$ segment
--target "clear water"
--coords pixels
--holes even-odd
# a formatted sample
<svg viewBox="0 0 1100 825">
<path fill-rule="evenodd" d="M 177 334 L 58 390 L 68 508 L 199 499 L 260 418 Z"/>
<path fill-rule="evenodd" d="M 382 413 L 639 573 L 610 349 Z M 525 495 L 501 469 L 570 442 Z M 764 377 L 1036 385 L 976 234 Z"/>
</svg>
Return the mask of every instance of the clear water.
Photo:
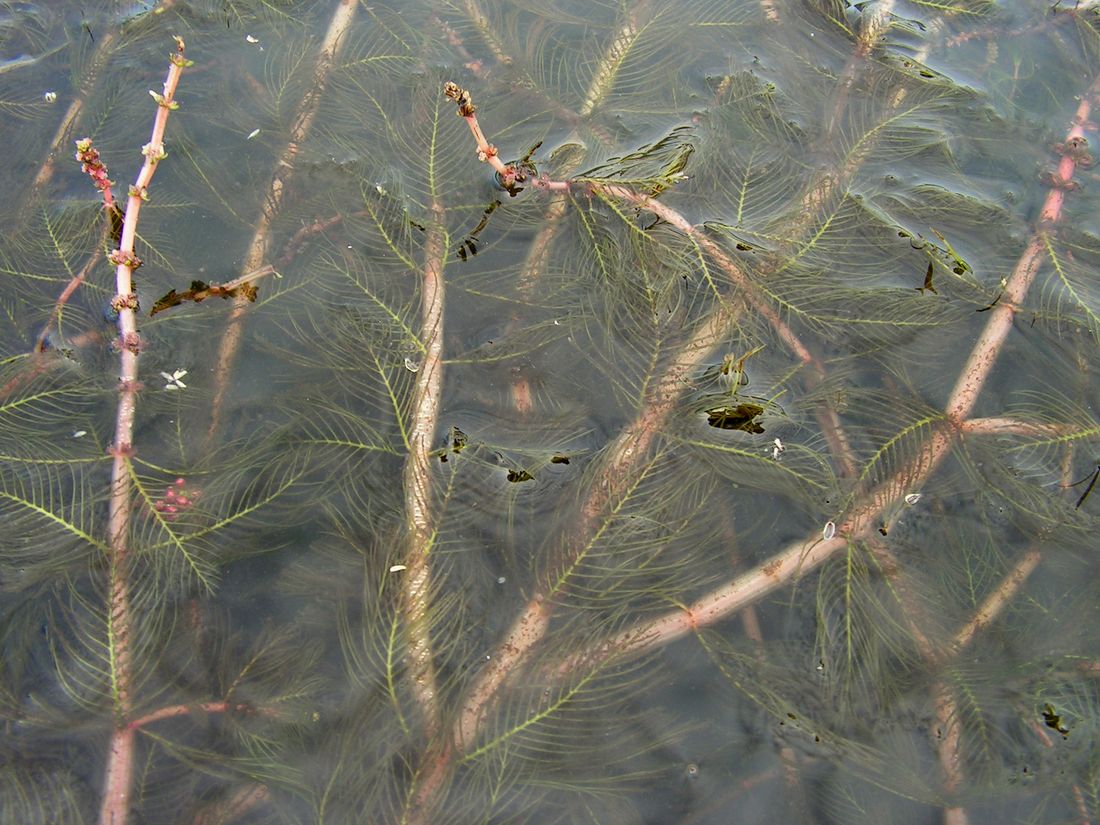
<svg viewBox="0 0 1100 825">
<path fill-rule="evenodd" d="M 1050 823 L 1092 821 L 1100 812 L 1096 535 L 1100 294 L 1094 134 L 1100 71 L 1100 19 L 1092 4 L 760 2 L 250 2 L 0 3 L 0 121 L 6 153 L 0 209 L 0 821 L 17 823 L 122 822 Z M 104 316 L 116 292 L 102 201 L 72 156 L 76 137 L 91 137 L 123 202 L 149 135 L 176 35 L 189 58 L 138 229 L 139 377 L 132 445 L 111 482 L 121 368 L 117 329 Z M 442 85 L 450 80 L 471 92 L 481 126 L 506 162 L 530 156 L 547 181 L 573 181 L 566 192 L 500 190 Z M 209 291 L 265 265 L 253 302 Z M 112 486 L 129 522 L 123 541 L 108 525 Z"/>
</svg>

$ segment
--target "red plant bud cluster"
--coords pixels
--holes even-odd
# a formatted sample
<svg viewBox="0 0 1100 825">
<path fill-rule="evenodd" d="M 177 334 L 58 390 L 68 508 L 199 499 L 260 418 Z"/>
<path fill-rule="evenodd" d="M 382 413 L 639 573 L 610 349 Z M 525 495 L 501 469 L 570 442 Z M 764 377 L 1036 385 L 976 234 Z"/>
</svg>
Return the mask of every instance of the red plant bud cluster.
<svg viewBox="0 0 1100 825">
<path fill-rule="evenodd" d="M 163 496 L 154 501 L 153 506 L 156 511 L 161 514 L 166 521 L 174 521 L 180 514 L 188 509 L 201 496 L 201 491 L 196 488 L 187 488 L 185 479 L 181 477 L 176 479 L 173 485 L 167 487 Z"/>
<path fill-rule="evenodd" d="M 104 201 L 106 206 L 113 206 L 113 199 L 111 188 L 115 183 L 109 179 L 107 169 L 100 159 L 100 154 L 93 146 L 90 138 L 85 138 L 76 141 L 77 151 L 75 157 L 82 164 L 81 169 L 92 178 L 94 186 L 104 194 Z"/>
</svg>

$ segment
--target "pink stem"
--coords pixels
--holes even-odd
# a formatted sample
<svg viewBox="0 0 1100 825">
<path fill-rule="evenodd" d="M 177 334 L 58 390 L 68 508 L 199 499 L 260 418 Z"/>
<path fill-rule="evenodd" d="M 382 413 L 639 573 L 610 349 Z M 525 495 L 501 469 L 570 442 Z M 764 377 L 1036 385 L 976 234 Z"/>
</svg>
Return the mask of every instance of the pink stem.
<svg viewBox="0 0 1100 825">
<path fill-rule="evenodd" d="M 227 701 L 212 701 L 193 705 L 175 705 L 158 709 L 128 722 L 126 728 L 136 730 L 166 719 L 189 715 L 197 711 L 209 714 L 228 713 L 255 714 L 274 717 L 279 715 L 275 710 L 267 708 L 257 708 L 251 705 L 243 703 L 234 703 Z"/>
<path fill-rule="evenodd" d="M 169 112 L 175 107 L 174 95 L 182 70 L 188 63 L 184 57 L 184 41 L 176 37 L 177 47 L 161 95 L 157 97 L 158 109 L 149 143 L 142 150 L 145 161 L 129 194 L 119 250 L 111 255 L 116 267 L 116 295 L 114 303 L 119 308 L 120 356 L 120 396 L 114 441 L 111 450 L 113 456 L 110 493 L 108 534 L 111 551 L 110 566 L 110 600 L 108 621 L 110 666 L 116 725 L 110 744 L 99 825 L 125 825 L 129 814 L 134 756 L 134 729 L 127 724 L 132 711 L 132 667 L 129 637 L 131 622 L 128 578 L 129 528 L 132 513 L 130 463 L 136 400 L 140 337 L 137 333 L 132 278 L 133 271 L 140 263 L 134 255 L 134 244 L 141 207 L 158 162 L 164 157 L 163 138 Z"/>
</svg>

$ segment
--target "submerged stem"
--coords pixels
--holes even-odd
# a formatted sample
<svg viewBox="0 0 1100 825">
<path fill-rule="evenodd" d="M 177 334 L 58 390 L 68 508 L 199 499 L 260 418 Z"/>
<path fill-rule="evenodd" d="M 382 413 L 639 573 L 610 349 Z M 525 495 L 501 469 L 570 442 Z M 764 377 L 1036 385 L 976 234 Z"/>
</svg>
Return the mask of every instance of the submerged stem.
<svg viewBox="0 0 1100 825">
<path fill-rule="evenodd" d="M 641 653 L 689 634 L 697 627 L 713 624 L 828 560 L 836 551 L 872 533 L 884 513 L 895 507 L 905 494 L 920 487 L 945 458 L 956 441 L 958 431 L 973 408 L 1000 353 L 1018 307 L 1022 304 L 1038 268 L 1042 237 L 1050 225 L 1059 218 L 1064 190 L 1054 187 L 1046 197 L 1039 226 L 1015 266 L 1004 292 L 1007 297 L 998 304 L 973 348 L 946 406 L 947 425 L 935 430 L 921 453 L 884 483 L 856 502 L 849 510 L 833 538 L 826 540 L 815 534 L 791 544 L 764 563 L 706 594 L 688 607 L 642 623 L 620 633 L 595 648 L 582 652 L 564 662 L 561 671 L 570 671 L 597 658 L 628 651 Z M 1081 99 L 1070 136 L 1080 135 L 1090 112 L 1090 99 L 1100 88 L 1099 76 Z M 1059 173 L 1068 181 L 1076 168 L 1071 158 L 1063 157 Z"/>
<path fill-rule="evenodd" d="M 271 227 L 280 210 L 294 166 L 294 161 L 311 127 L 337 57 L 344 45 L 358 6 L 358 0 L 339 0 L 316 59 L 312 85 L 303 97 L 290 130 L 289 137 L 263 200 L 256 226 L 241 268 L 246 273 L 262 269 L 267 258 Z M 220 426 L 235 361 L 242 340 L 244 315 L 250 303 L 245 296 L 236 297 L 222 337 L 209 424 L 206 441 L 211 444 Z"/>
<path fill-rule="evenodd" d="M 432 212 L 435 219 L 427 229 L 421 289 L 421 338 L 425 346 L 424 358 L 418 369 L 408 439 L 410 448 L 404 471 L 406 566 L 403 582 L 403 608 L 409 639 L 408 661 L 413 693 L 424 717 L 427 735 L 433 738 L 438 729 L 437 686 L 430 631 L 431 581 L 430 558 L 436 535 L 436 525 L 432 502 L 432 449 L 439 416 L 443 373 L 444 291 L 443 270 L 447 247 L 443 210 L 439 201 L 432 201 Z"/>
</svg>

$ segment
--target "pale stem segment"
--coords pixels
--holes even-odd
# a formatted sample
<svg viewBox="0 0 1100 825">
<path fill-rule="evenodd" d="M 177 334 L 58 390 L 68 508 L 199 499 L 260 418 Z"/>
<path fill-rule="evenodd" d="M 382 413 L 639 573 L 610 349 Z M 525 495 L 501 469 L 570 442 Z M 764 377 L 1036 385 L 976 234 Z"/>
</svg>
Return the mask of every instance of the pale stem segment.
<svg viewBox="0 0 1100 825">
<path fill-rule="evenodd" d="M 242 267 L 245 273 L 262 269 L 267 253 L 272 225 L 281 208 L 296 157 L 312 125 L 335 62 L 346 41 L 358 7 L 358 0 L 339 0 L 321 45 L 314 68 L 312 85 L 303 98 L 291 127 L 287 144 L 280 157 L 262 204 Z M 250 302 L 246 297 L 238 296 L 234 301 L 221 342 L 214 383 L 214 393 L 207 436 L 207 444 L 212 444 L 220 425 L 236 355 L 240 348 L 244 327 L 243 319 Z"/>
<path fill-rule="evenodd" d="M 443 270 L 447 247 L 443 208 L 437 200 L 432 202 L 433 221 L 427 231 L 421 287 L 421 335 L 425 348 L 424 356 L 416 375 L 409 440 L 409 451 L 404 470 L 406 569 L 403 573 L 403 611 L 409 640 L 408 661 L 413 694 L 421 710 L 429 738 L 434 738 L 439 725 L 437 684 L 431 640 L 431 574 L 430 559 L 437 532 L 432 499 L 433 446 L 440 410 L 443 372 L 444 292 Z"/>
<path fill-rule="evenodd" d="M 110 545 L 108 627 L 110 667 L 116 724 L 110 743 L 100 815 L 100 825 L 125 825 L 129 814 L 134 758 L 135 730 L 127 725 L 132 709 L 132 663 L 129 637 L 131 628 L 128 565 L 132 504 L 130 462 L 136 404 L 138 361 L 141 343 L 136 327 L 136 298 L 134 294 L 132 276 L 140 261 L 133 252 L 141 207 L 148 195 L 147 190 L 159 162 L 164 156 L 163 139 L 169 113 L 177 107 L 174 96 L 182 71 L 189 63 L 184 56 L 185 43 L 177 36 L 175 52 L 161 93 L 150 92 L 158 106 L 150 141 L 142 149 L 145 160 L 134 184 L 130 187 L 119 247 L 110 257 L 116 265 L 116 295 L 112 303 L 120 314 L 118 319 L 120 359 L 119 400 L 114 441 L 111 450 L 113 456 L 109 505 L 108 539 Z"/>
</svg>

